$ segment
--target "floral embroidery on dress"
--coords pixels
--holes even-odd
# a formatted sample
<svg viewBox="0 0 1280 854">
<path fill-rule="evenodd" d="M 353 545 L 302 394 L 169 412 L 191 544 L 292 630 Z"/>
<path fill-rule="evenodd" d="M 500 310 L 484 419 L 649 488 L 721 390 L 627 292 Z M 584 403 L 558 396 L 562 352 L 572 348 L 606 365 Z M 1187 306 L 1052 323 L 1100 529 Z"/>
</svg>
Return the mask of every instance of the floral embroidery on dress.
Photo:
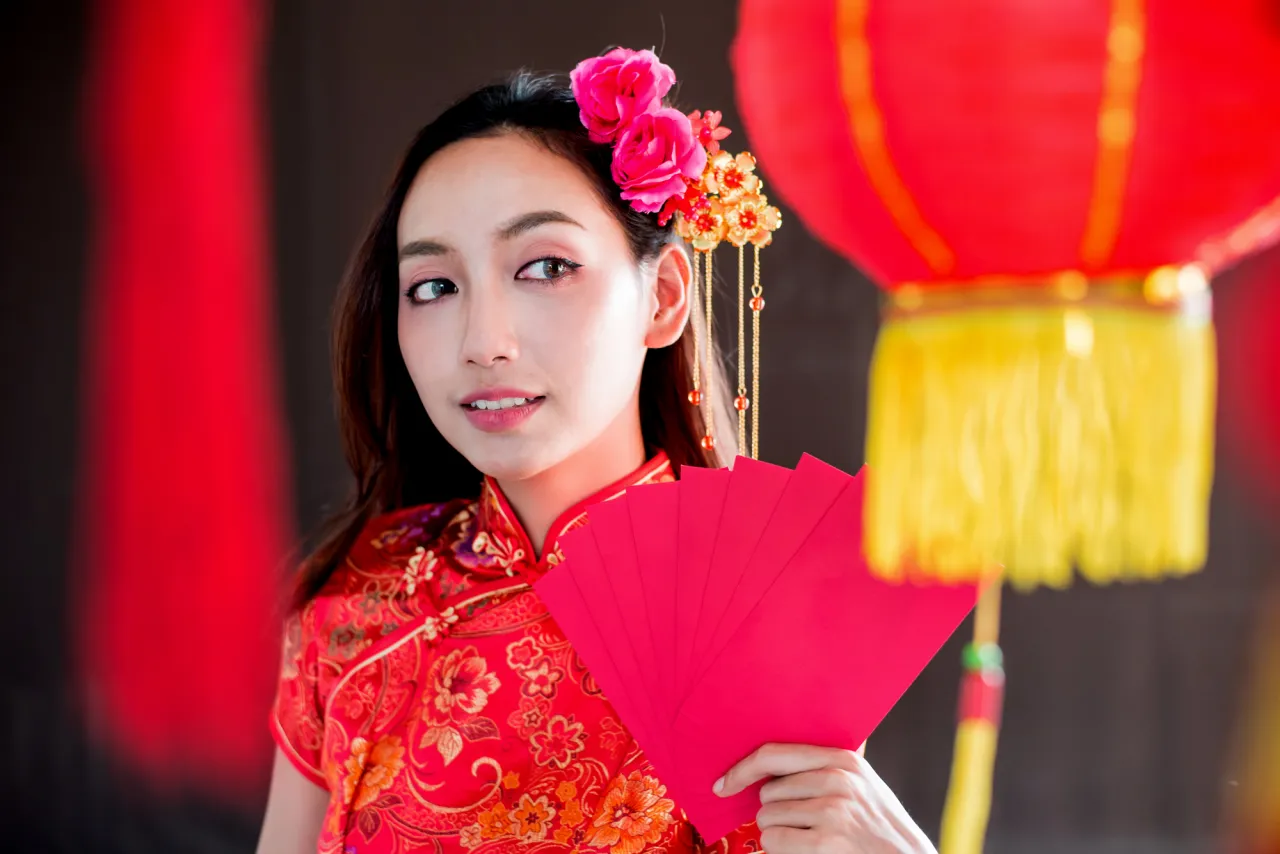
<svg viewBox="0 0 1280 854">
<path fill-rule="evenodd" d="M 611 784 L 587 831 L 586 840 L 589 845 L 609 849 L 610 854 L 637 854 L 647 846 L 658 842 L 673 822 L 674 802 L 666 798 L 666 788 L 652 777 L 633 771 L 629 776 L 616 778 Z"/>
<path fill-rule="evenodd" d="M 626 748 L 631 740 L 629 733 L 617 722 L 611 718 L 605 718 L 601 724 L 599 738 L 601 746 L 612 757 L 618 757 Z"/>
<path fill-rule="evenodd" d="M 547 838 L 556 810 L 545 795 L 534 799 L 526 792 L 521 798 L 516 808 L 510 815 L 514 826 L 513 830 L 516 837 L 525 843 L 541 841 Z"/>
<path fill-rule="evenodd" d="M 481 531 L 476 535 L 472 546 L 474 553 L 478 556 L 483 555 L 492 558 L 494 563 L 508 575 L 514 575 L 516 564 L 524 560 L 526 556 L 525 550 L 517 546 L 513 539 L 488 531 Z"/>
<path fill-rule="evenodd" d="M 526 697 L 544 697 L 550 699 L 555 697 L 558 684 L 567 676 L 563 669 L 553 664 L 552 659 L 545 655 L 522 673 L 523 680 L 522 691 Z"/>
<path fill-rule="evenodd" d="M 372 745 L 362 737 L 357 737 L 352 744 L 352 752 L 345 763 L 346 775 L 343 780 L 344 802 L 357 810 L 362 809 L 377 800 L 378 796 L 391 785 L 404 766 L 403 758 L 405 750 L 398 736 L 391 736 Z"/>
<path fill-rule="evenodd" d="M 507 664 L 515 670 L 525 670 L 531 666 L 544 655 L 543 650 L 534 638 L 527 636 L 509 645 L 507 649 Z"/>
<path fill-rule="evenodd" d="M 550 702 L 542 697 L 522 697 L 516 710 L 511 713 L 507 722 L 521 738 L 526 738 L 533 732 L 541 728 L 550 712 L 551 706 Z"/>
<path fill-rule="evenodd" d="M 426 549 L 422 546 L 418 546 L 408 560 L 402 579 L 406 595 L 414 596 L 418 583 L 430 582 L 433 578 L 438 559 L 433 551 Z"/>
<path fill-rule="evenodd" d="M 533 760 L 541 765 L 549 765 L 559 769 L 567 768 L 586 747 L 586 737 L 584 725 L 575 721 L 574 715 L 558 716 L 551 718 L 545 728 L 530 735 L 529 740 L 534 749 Z"/>
<path fill-rule="evenodd" d="M 478 716 L 501 686 L 497 676 L 488 670 L 487 664 L 473 646 L 451 652 L 433 662 L 428 680 L 434 695 L 427 708 L 426 720 L 429 725 L 424 733 L 419 746 L 423 748 L 435 745 L 446 766 L 453 762 L 461 752 L 465 742 L 501 737 L 497 724 L 489 718 Z"/>
<path fill-rule="evenodd" d="M 423 633 L 427 641 L 436 642 L 448 634 L 453 626 L 459 621 L 459 617 L 452 607 L 441 612 L 438 616 L 429 616 L 424 620 Z"/>
<path fill-rule="evenodd" d="M 367 638 L 364 629 L 351 625 L 343 625 L 335 629 L 329 637 L 328 653 L 330 657 L 342 660 L 348 660 L 353 658 L 372 642 Z"/>
<path fill-rule="evenodd" d="M 476 714 L 485 708 L 491 695 L 497 692 L 501 684 L 497 676 L 489 671 L 487 664 L 472 645 L 449 653 L 436 661 L 431 667 L 429 682 L 434 690 L 434 708 L 447 720 L 457 720 L 459 712 L 467 716 Z"/>
</svg>

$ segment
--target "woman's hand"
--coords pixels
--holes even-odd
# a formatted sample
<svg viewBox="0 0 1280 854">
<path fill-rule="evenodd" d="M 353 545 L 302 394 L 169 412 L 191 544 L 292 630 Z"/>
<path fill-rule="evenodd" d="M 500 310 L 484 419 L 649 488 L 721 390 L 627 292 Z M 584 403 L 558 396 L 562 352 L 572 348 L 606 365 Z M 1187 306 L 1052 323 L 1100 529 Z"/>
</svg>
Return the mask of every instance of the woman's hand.
<svg viewBox="0 0 1280 854">
<path fill-rule="evenodd" d="M 774 778 L 761 789 L 762 807 L 758 815 L 762 845 L 768 854 L 937 854 L 932 844 L 909 816 L 893 793 L 858 752 L 819 747 L 770 744 L 761 748 L 733 768 L 716 786 L 716 793 L 726 797 L 737 794 L 759 781 Z"/>
</svg>

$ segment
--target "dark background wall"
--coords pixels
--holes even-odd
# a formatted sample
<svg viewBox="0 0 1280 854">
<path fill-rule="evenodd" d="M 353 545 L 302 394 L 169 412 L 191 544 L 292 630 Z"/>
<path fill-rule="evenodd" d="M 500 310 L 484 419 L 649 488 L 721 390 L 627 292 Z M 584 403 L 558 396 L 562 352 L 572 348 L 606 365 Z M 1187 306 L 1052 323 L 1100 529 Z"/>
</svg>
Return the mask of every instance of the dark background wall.
<svg viewBox="0 0 1280 854">
<path fill-rule="evenodd" d="M 256 838 L 261 792 L 245 793 L 253 808 L 231 807 L 198 794 L 153 794 L 93 746 L 65 703 L 67 558 L 74 509 L 80 316 L 90 223 L 79 141 L 80 86 L 90 22 L 85 3 L 10 0 L 0 7 L 0 239 L 0 454 L 0 537 L 7 618 L 0 620 L 3 758 L 0 837 L 32 851 L 250 851 Z M 579 0 L 435 2 L 280 0 L 274 4 L 263 73 L 277 295 L 298 516 L 306 533 L 346 491 L 328 377 L 328 310 L 338 277 L 399 153 L 415 129 L 461 93 L 516 67 L 562 70 L 609 45 L 655 46 L 680 75 L 683 106 L 724 109 L 726 125 L 738 126 L 726 53 L 736 23 L 731 1 L 620 3 Z M 1214 493 L 1211 566 L 1201 577 L 1162 585 L 1007 597 L 1004 635 L 1010 679 L 989 852 L 1206 852 L 1233 787 L 1232 737 L 1259 594 L 1280 550 L 1274 527 L 1224 456 Z M 807 450 L 850 471 L 861 463 L 867 368 L 877 323 L 877 292 L 855 270 L 808 237 L 794 216 L 765 257 L 770 307 L 765 329 L 763 448 L 768 459 L 790 465 Z M 868 757 L 935 839 L 947 779 L 961 638 L 957 635 L 873 737 Z M 1219 290 L 1220 302 L 1230 304 L 1233 282 L 1262 267 L 1254 263 L 1231 275 Z M 751 144 L 738 130 L 733 148 Z"/>
</svg>

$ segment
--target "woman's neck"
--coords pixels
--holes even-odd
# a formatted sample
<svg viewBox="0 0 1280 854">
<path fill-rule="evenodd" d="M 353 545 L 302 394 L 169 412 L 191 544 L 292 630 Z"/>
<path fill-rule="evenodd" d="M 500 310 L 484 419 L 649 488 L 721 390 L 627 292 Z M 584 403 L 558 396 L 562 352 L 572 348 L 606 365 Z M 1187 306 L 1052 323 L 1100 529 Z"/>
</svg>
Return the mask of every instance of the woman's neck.
<svg viewBox="0 0 1280 854">
<path fill-rule="evenodd" d="M 553 467 L 529 478 L 498 484 L 529 538 L 535 553 L 541 556 L 550 527 L 564 511 L 638 469 L 647 460 L 645 447 L 637 416 L 634 426 L 616 424 L 589 446 Z"/>
</svg>

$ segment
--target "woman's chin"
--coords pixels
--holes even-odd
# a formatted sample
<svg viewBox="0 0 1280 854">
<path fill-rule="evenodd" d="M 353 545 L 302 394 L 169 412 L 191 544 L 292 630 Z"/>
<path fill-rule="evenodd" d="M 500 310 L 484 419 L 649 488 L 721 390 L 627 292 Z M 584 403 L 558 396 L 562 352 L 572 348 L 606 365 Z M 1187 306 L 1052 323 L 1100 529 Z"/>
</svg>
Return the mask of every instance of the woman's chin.
<svg viewBox="0 0 1280 854">
<path fill-rule="evenodd" d="M 509 435 L 488 435 L 463 444 L 457 445 L 469 462 L 483 474 L 501 483 L 517 482 L 534 478 L 562 461 L 553 444 L 542 438 Z"/>
</svg>

